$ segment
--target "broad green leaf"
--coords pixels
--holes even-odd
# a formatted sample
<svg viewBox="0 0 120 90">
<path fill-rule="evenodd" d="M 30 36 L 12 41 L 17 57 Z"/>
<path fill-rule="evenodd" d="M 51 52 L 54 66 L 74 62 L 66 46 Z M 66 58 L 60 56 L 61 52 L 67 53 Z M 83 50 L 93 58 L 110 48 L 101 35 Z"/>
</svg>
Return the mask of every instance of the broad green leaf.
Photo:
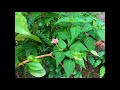
<svg viewBox="0 0 120 90">
<path fill-rule="evenodd" d="M 59 39 L 60 38 L 64 40 L 66 40 L 68 36 L 68 32 L 66 31 L 61 31 L 63 32 L 58 32 Z"/>
<path fill-rule="evenodd" d="M 47 26 L 49 25 L 51 20 L 53 19 L 51 18 L 45 18 L 44 20 Z"/>
<path fill-rule="evenodd" d="M 53 47 L 52 55 L 55 55 L 56 52 L 59 52 L 59 48 L 56 46 Z"/>
<path fill-rule="evenodd" d="M 76 78 L 82 78 L 82 74 L 83 73 L 79 72 L 73 77 Z"/>
<path fill-rule="evenodd" d="M 64 55 L 60 52 L 56 52 L 55 54 L 56 62 L 56 66 L 57 68 L 60 63 L 60 61 L 61 63 L 64 58 Z"/>
<path fill-rule="evenodd" d="M 88 22 L 92 22 L 94 17 L 93 16 L 89 16 L 87 17 L 86 18 L 87 23 Z"/>
<path fill-rule="evenodd" d="M 83 40 L 87 48 L 91 51 L 91 50 L 95 50 L 95 46 L 94 45 L 95 41 L 92 37 L 88 37 Z"/>
<path fill-rule="evenodd" d="M 80 31 L 80 26 L 75 26 L 70 28 L 71 36 L 72 37 L 71 40 L 72 41 L 79 35 L 81 30 Z"/>
<path fill-rule="evenodd" d="M 59 19 L 55 24 L 57 24 L 62 23 L 69 22 L 69 17 L 63 17 Z"/>
<path fill-rule="evenodd" d="M 26 37 L 26 35 L 24 34 L 18 34 L 15 38 L 15 40 L 20 41 L 24 41 Z"/>
<path fill-rule="evenodd" d="M 79 52 L 88 51 L 88 49 L 80 42 L 75 42 L 74 44 L 70 46 L 70 50 L 71 50 Z"/>
<path fill-rule="evenodd" d="M 31 35 L 26 36 L 36 41 L 41 42 L 40 38 L 35 35 L 31 34 Z"/>
<path fill-rule="evenodd" d="M 105 53 L 105 51 L 100 51 L 102 52 L 98 52 L 99 56 L 102 57 Z"/>
<path fill-rule="evenodd" d="M 33 70 L 43 70 L 43 68 L 40 63 L 36 62 L 31 62 L 27 63 L 28 67 Z"/>
<path fill-rule="evenodd" d="M 26 58 L 29 60 L 34 61 L 35 56 L 34 55 L 30 55 Z"/>
<path fill-rule="evenodd" d="M 27 59 L 32 61 L 35 62 L 42 62 L 42 60 L 40 59 L 35 58 L 35 56 L 33 55 L 29 55 L 27 58 Z"/>
<path fill-rule="evenodd" d="M 105 67 L 103 65 L 100 69 L 100 78 L 102 78 L 105 74 Z"/>
<path fill-rule="evenodd" d="M 64 55 L 70 58 L 73 58 L 73 55 L 74 51 L 72 50 L 68 50 L 70 51 L 63 52 Z"/>
<path fill-rule="evenodd" d="M 45 75 L 46 73 L 45 69 L 37 70 L 35 70 L 29 69 L 30 74 L 31 74 L 36 77 L 41 77 Z"/>
<path fill-rule="evenodd" d="M 92 50 L 90 52 L 94 55 L 100 57 L 98 53 L 96 51 Z"/>
<path fill-rule="evenodd" d="M 95 64 L 95 68 L 96 67 L 101 64 L 101 60 L 99 59 L 100 60 L 96 60 Z"/>
<path fill-rule="evenodd" d="M 70 74 L 72 74 L 75 67 L 75 62 L 70 60 L 64 60 L 63 65 L 64 63 L 64 68 L 66 75 L 67 78 L 69 78 Z"/>
<path fill-rule="evenodd" d="M 23 15 L 16 12 L 15 15 L 15 32 L 17 33 L 30 35 L 31 34 L 28 28 L 27 21 L 25 17 Z"/>
<path fill-rule="evenodd" d="M 63 49 L 65 49 L 67 45 L 66 44 L 62 39 L 59 39 L 58 46 Z"/>
<path fill-rule="evenodd" d="M 79 31 L 81 32 L 86 32 L 92 30 L 93 30 L 93 26 L 90 24 L 88 23 L 84 25 L 82 29 L 82 30 Z"/>
<path fill-rule="evenodd" d="M 105 40 L 105 30 L 97 30 L 97 34 L 100 40 L 106 41 Z"/>
<path fill-rule="evenodd" d="M 95 59 L 90 55 L 88 58 L 88 60 L 94 68 L 95 66 Z"/>
<path fill-rule="evenodd" d="M 79 67 L 82 67 L 86 69 L 83 58 L 81 56 L 77 57 L 79 56 L 74 56 L 75 62 L 81 66 Z"/>
<path fill-rule="evenodd" d="M 98 26 L 102 26 L 106 24 L 100 19 L 97 19 L 96 22 L 97 27 Z"/>
</svg>

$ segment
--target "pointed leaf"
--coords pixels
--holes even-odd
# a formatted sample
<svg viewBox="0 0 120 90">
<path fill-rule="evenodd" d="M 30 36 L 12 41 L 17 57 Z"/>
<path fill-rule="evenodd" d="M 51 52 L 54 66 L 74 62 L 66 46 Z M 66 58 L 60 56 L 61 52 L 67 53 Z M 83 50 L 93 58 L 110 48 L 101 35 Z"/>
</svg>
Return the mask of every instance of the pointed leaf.
<svg viewBox="0 0 120 90">
<path fill-rule="evenodd" d="M 70 46 L 70 50 L 71 50 L 79 52 L 88 51 L 88 49 L 80 42 L 75 42 L 74 44 Z"/>
<path fill-rule="evenodd" d="M 41 42 L 40 38 L 37 36 L 32 34 L 27 36 L 28 37 L 36 41 Z"/>
<path fill-rule="evenodd" d="M 79 35 L 81 30 L 80 31 L 80 26 L 73 26 L 75 27 L 71 27 L 70 30 L 72 39 L 70 40 L 72 41 Z"/>
<path fill-rule="evenodd" d="M 59 39 L 60 37 L 61 39 L 66 40 L 68 37 L 68 32 L 66 31 L 60 31 L 62 32 L 58 32 Z"/>
<path fill-rule="evenodd" d="M 100 78 L 102 78 L 104 76 L 105 72 L 105 67 L 103 65 L 100 69 Z"/>
<path fill-rule="evenodd" d="M 65 56 L 66 56 L 70 58 L 73 58 L 73 55 L 74 51 L 70 50 L 63 53 Z"/>
<path fill-rule="evenodd" d="M 23 13 L 16 12 L 15 15 L 15 32 L 17 33 L 30 35 L 30 31 L 29 31 L 26 18 L 21 14 Z"/>
<path fill-rule="evenodd" d="M 82 67 L 86 69 L 83 58 L 80 56 L 81 57 L 74 56 L 74 58 L 76 62 L 76 63 L 80 65 L 80 67 Z"/>
<path fill-rule="evenodd" d="M 101 26 L 105 25 L 105 24 L 101 19 L 97 19 L 96 21 L 96 25 Z"/>
<path fill-rule="evenodd" d="M 89 50 L 95 50 L 95 45 L 94 47 L 95 40 L 93 38 L 89 37 L 88 37 L 84 39 L 84 42 L 86 46 Z"/>
<path fill-rule="evenodd" d="M 67 78 L 69 78 L 70 74 L 72 74 L 75 67 L 75 62 L 70 60 L 64 60 L 63 65 L 64 63 L 64 68 L 66 75 Z"/>
<path fill-rule="evenodd" d="M 106 41 L 105 40 L 105 30 L 97 30 L 97 34 L 100 40 Z"/>
<path fill-rule="evenodd" d="M 96 51 L 92 50 L 90 52 L 94 55 L 100 57 L 98 53 Z"/>
<path fill-rule="evenodd" d="M 15 38 L 15 40 L 20 41 L 24 41 L 27 36 L 24 34 L 18 34 Z"/>
<path fill-rule="evenodd" d="M 86 32 L 92 30 L 93 28 L 91 24 L 87 23 L 88 24 L 85 24 L 80 32 Z"/>
<path fill-rule="evenodd" d="M 101 64 L 101 60 L 100 59 L 95 62 L 95 67 L 96 67 Z"/>
<path fill-rule="evenodd" d="M 59 39 L 58 46 L 63 49 L 65 49 L 67 45 L 66 44 L 62 39 Z"/>
<path fill-rule="evenodd" d="M 88 22 L 92 22 L 94 17 L 93 16 L 89 16 L 87 17 L 86 18 L 87 23 Z"/>
<path fill-rule="evenodd" d="M 64 55 L 60 52 L 56 52 L 55 54 L 56 62 L 56 66 L 57 68 L 60 63 L 60 61 L 61 63 L 64 58 Z"/>
</svg>

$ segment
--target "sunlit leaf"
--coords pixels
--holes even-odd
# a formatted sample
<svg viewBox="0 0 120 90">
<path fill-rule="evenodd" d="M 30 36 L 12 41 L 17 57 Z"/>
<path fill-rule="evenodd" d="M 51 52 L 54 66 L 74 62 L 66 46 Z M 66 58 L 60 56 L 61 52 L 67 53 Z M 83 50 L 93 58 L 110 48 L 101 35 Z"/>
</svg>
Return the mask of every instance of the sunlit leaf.
<svg viewBox="0 0 120 90">
<path fill-rule="evenodd" d="M 45 69 L 37 70 L 35 70 L 29 69 L 30 74 L 31 74 L 36 77 L 41 77 L 45 75 L 46 73 Z"/>
<path fill-rule="evenodd" d="M 100 69 L 100 78 L 102 78 L 105 74 L 105 67 L 103 65 Z"/>
</svg>

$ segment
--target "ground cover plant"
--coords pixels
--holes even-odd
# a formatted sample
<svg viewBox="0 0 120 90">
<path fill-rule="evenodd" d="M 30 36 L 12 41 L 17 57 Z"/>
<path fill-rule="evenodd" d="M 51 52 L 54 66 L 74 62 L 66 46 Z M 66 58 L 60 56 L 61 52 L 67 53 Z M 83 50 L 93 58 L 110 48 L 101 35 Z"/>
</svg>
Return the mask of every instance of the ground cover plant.
<svg viewBox="0 0 120 90">
<path fill-rule="evenodd" d="M 105 76 L 105 13 L 103 12 L 15 12 L 15 77 L 18 78 L 104 78 Z"/>
</svg>

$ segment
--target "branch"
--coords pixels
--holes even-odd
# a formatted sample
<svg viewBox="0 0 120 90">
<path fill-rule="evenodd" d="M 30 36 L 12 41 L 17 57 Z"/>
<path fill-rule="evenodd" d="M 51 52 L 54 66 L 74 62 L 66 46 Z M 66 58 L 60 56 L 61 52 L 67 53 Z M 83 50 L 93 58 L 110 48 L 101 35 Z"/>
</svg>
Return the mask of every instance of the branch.
<svg viewBox="0 0 120 90">
<path fill-rule="evenodd" d="M 52 56 L 51 57 L 54 58 L 52 55 L 52 51 L 50 54 L 47 54 L 34 57 L 37 58 L 43 58 L 48 56 Z M 18 64 L 18 67 L 26 63 L 30 62 L 30 60 L 26 60 Z"/>
</svg>

